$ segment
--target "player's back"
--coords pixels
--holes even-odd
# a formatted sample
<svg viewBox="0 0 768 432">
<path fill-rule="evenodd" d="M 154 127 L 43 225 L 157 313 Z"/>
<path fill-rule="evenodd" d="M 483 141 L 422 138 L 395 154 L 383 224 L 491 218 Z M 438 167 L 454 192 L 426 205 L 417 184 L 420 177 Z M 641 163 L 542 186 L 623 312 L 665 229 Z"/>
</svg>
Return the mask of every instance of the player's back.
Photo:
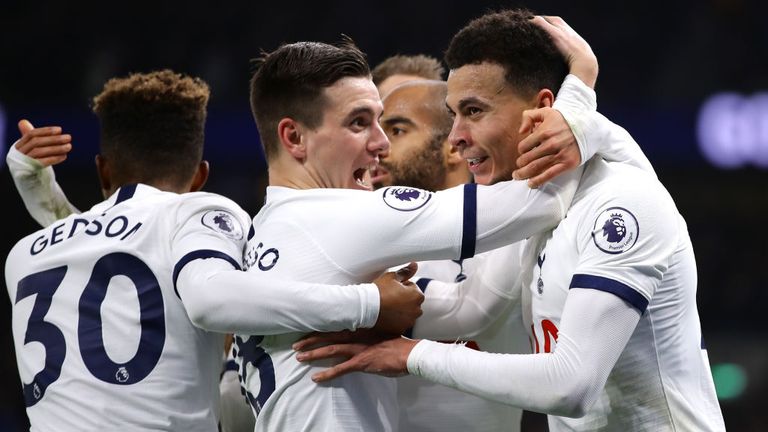
<svg viewBox="0 0 768 432">
<path fill-rule="evenodd" d="M 170 244 L 180 212 L 189 196 L 165 192 L 143 185 L 128 185 L 87 212 L 65 218 L 19 241 L 9 255 L 6 265 L 6 280 L 13 309 L 13 332 L 27 411 L 33 431 L 169 430 L 216 431 L 217 383 L 224 337 L 196 329 L 189 320 L 182 303 L 175 293 L 172 272 L 175 263 Z M 194 193 L 192 197 L 208 201 L 210 194 Z"/>
</svg>

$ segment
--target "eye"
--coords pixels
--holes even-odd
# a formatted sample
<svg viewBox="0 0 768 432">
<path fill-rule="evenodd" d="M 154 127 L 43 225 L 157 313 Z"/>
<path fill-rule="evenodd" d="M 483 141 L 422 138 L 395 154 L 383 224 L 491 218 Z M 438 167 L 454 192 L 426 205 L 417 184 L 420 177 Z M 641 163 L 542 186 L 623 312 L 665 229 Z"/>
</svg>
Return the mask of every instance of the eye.
<svg viewBox="0 0 768 432">
<path fill-rule="evenodd" d="M 476 115 L 481 113 L 482 111 L 480 108 L 472 106 L 470 106 L 466 108 L 466 111 L 467 115 L 472 116 Z"/>
<path fill-rule="evenodd" d="M 356 117 L 350 122 L 350 126 L 354 129 L 361 130 L 369 126 L 369 123 L 367 119 L 363 117 Z"/>
<path fill-rule="evenodd" d="M 402 128 L 398 127 L 392 127 L 391 131 L 391 135 L 396 136 L 407 133 L 406 132 L 406 130 Z"/>
</svg>

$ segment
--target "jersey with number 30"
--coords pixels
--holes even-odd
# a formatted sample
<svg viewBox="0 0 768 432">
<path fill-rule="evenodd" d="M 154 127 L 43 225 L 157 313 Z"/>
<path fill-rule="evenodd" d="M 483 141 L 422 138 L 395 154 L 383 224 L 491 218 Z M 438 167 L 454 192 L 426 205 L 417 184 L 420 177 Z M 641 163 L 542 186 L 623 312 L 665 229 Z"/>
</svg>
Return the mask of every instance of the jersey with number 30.
<svg viewBox="0 0 768 432">
<path fill-rule="evenodd" d="M 126 186 L 85 213 L 67 217 L 19 241 L 8 256 L 4 273 L 13 309 L 13 335 L 28 416 L 34 431 L 172 430 L 215 431 L 217 427 L 218 382 L 224 336 L 194 328 L 175 289 L 175 267 L 196 258 L 216 257 L 240 266 L 248 215 L 233 202 L 220 196 L 199 192 L 178 195 L 140 184 Z"/>
</svg>

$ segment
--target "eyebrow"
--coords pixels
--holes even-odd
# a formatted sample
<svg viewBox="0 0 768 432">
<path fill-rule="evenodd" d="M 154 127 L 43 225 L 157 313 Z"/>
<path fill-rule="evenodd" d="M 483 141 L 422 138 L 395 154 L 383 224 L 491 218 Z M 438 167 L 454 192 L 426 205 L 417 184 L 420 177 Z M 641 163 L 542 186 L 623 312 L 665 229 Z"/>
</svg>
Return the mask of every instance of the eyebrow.
<svg viewBox="0 0 768 432">
<path fill-rule="evenodd" d="M 472 96 L 473 97 L 468 97 L 459 101 L 458 108 L 460 110 L 464 109 L 466 106 L 471 105 L 479 105 L 483 107 L 488 107 L 488 104 L 480 99 L 476 97 Z"/>
<path fill-rule="evenodd" d="M 376 117 L 372 108 L 366 106 L 362 106 L 354 109 L 348 113 L 345 117 L 345 122 L 348 121 L 361 114 L 367 114 L 373 116 L 371 117 Z"/>
<path fill-rule="evenodd" d="M 391 126 L 397 124 L 404 124 L 415 127 L 417 125 L 412 120 L 406 117 L 400 116 L 393 116 L 395 117 L 390 117 L 382 119 L 381 122 L 383 126 Z"/>
</svg>

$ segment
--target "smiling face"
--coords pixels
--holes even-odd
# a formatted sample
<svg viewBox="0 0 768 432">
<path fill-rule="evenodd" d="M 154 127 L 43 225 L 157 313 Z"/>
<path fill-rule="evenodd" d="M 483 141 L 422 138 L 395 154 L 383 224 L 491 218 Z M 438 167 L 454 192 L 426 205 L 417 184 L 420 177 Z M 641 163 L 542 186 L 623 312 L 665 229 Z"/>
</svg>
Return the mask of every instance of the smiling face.
<svg viewBox="0 0 768 432">
<path fill-rule="evenodd" d="M 372 190 L 369 170 L 376 166 L 379 154 L 388 150 L 389 142 L 378 122 L 383 109 L 377 89 L 369 77 L 346 77 L 323 90 L 325 111 L 320 126 L 306 131 L 302 139 L 306 141 L 306 159 L 303 165 L 317 187 Z"/>
<path fill-rule="evenodd" d="M 450 110 L 455 114 L 453 126 L 449 138 L 452 144 L 458 148 L 462 157 L 467 161 L 476 183 L 486 185 L 511 179 L 516 166 L 515 162 L 519 154 L 516 146 L 524 136 L 518 132 L 524 110 L 537 107 L 535 99 L 528 101 L 515 93 L 504 77 L 504 68 L 498 64 L 484 62 L 479 64 L 469 64 L 451 71 L 448 78 L 448 91 L 446 102 Z"/>
</svg>

